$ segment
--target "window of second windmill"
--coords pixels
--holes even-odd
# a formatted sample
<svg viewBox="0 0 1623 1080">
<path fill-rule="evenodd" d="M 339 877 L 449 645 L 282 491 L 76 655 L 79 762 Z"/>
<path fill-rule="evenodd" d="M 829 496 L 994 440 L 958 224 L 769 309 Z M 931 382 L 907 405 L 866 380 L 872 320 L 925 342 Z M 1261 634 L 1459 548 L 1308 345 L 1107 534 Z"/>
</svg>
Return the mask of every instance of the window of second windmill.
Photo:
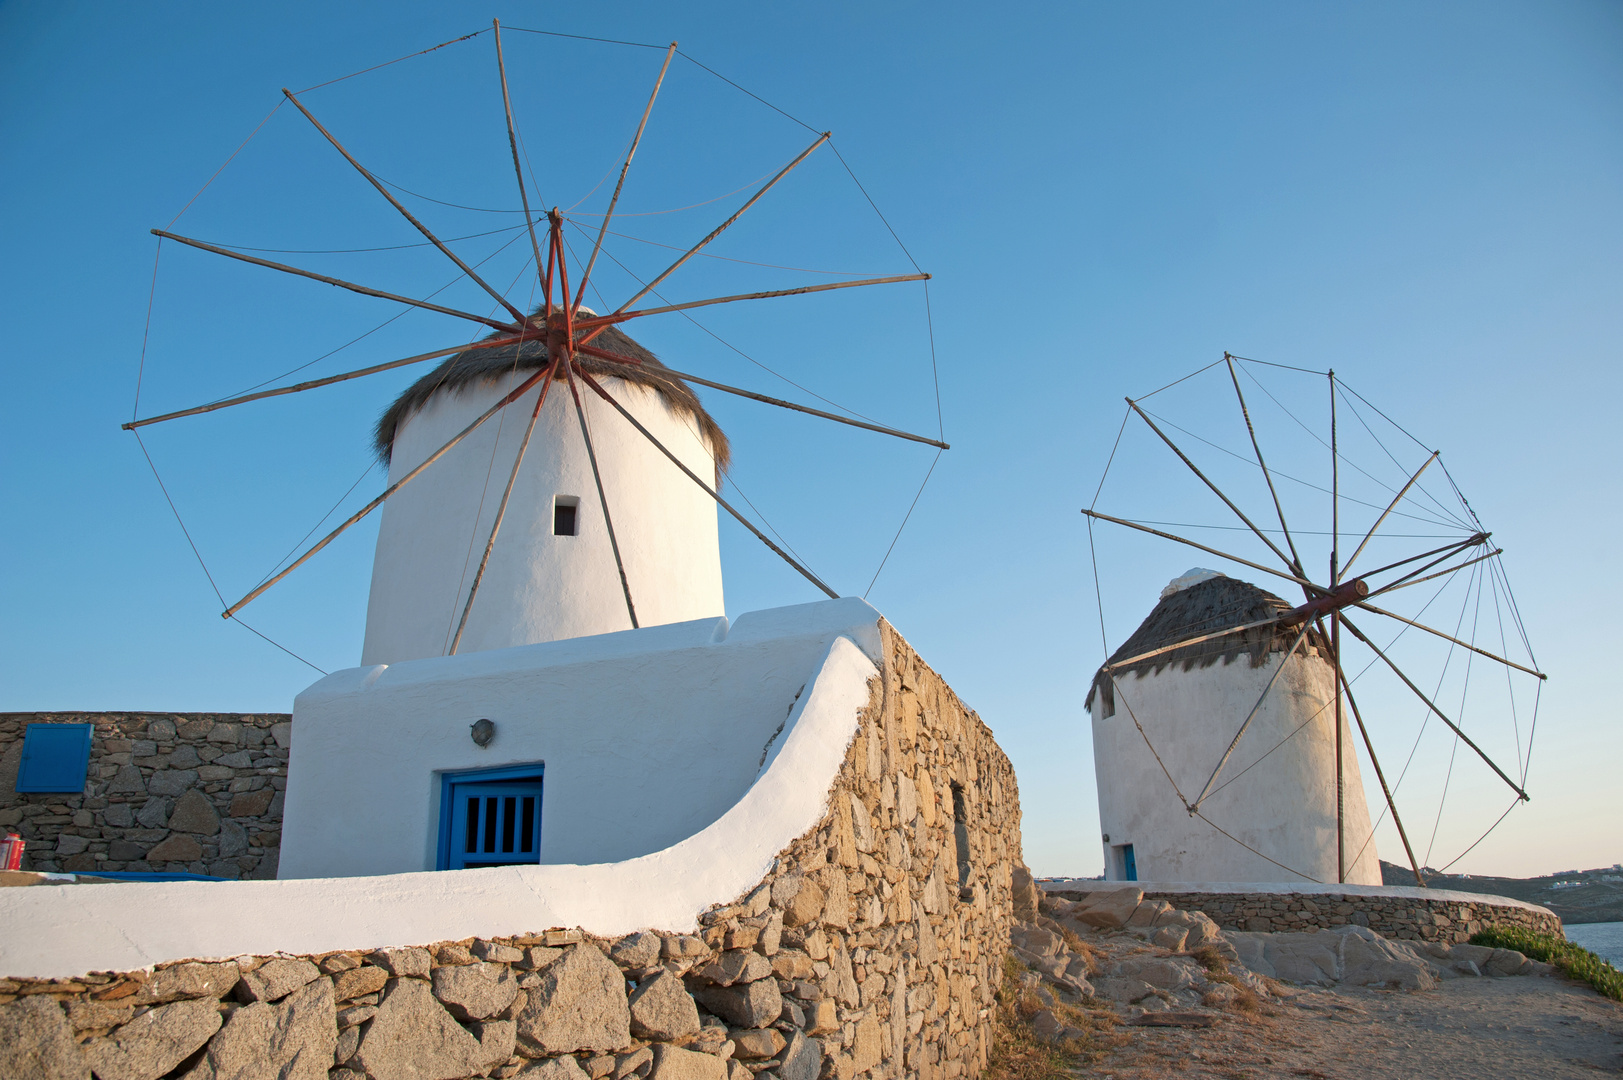
<svg viewBox="0 0 1623 1080">
<path fill-rule="evenodd" d="M 578 511 L 580 499 L 574 496 L 557 496 L 555 500 L 554 515 L 554 535 L 563 536 L 578 536 Z"/>
</svg>

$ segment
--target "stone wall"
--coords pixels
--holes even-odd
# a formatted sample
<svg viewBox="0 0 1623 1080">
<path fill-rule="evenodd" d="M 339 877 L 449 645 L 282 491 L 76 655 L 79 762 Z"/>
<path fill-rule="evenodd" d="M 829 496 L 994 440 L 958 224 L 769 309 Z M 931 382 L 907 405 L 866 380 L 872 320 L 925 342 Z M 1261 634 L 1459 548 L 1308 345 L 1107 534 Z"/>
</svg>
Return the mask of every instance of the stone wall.
<svg viewBox="0 0 1623 1080">
<path fill-rule="evenodd" d="M 70 713 L 0 713 L 0 831 L 15 831 L 27 842 L 22 869 L 94 874 L 100 871 L 159 871 L 195 873 L 224 878 L 275 878 L 290 738 L 290 718 L 285 714 Z M 15 790 L 25 728 L 32 723 L 94 723 L 95 727 L 85 789 L 82 794 L 19 794 Z"/>
<path fill-rule="evenodd" d="M 1467 942 L 1472 935 L 1488 927 L 1519 926 L 1563 937 L 1560 919 L 1546 909 L 1496 902 L 1490 897 L 1428 899 L 1401 895 L 1266 892 L 1184 892 L 1149 889 L 1143 893 L 1147 899 L 1162 900 L 1179 909 L 1203 912 L 1225 930 L 1252 932 L 1300 932 L 1346 925 L 1362 925 L 1388 938 L 1456 944 Z M 1049 894 L 1074 900 L 1085 898 L 1087 893 L 1058 889 Z"/>
<path fill-rule="evenodd" d="M 783 849 L 768 876 L 744 896 L 702 914 L 697 933 L 643 931 L 610 941 L 571 930 L 304 956 L 242 957 L 220 963 L 178 962 L 147 972 L 99 973 L 69 980 L 0 980 L 0 1073 L 84 1079 L 86 1067 L 133 1080 L 230 1075 L 250 1061 L 283 1075 L 341 1080 L 524 1075 L 551 1080 L 873 1080 L 973 1078 L 982 1071 L 991 1044 L 993 1006 L 1012 921 L 1011 874 L 1021 859 L 1019 798 L 1012 768 L 985 726 L 887 624 L 882 624 L 884 663 L 818 825 Z"/>
</svg>

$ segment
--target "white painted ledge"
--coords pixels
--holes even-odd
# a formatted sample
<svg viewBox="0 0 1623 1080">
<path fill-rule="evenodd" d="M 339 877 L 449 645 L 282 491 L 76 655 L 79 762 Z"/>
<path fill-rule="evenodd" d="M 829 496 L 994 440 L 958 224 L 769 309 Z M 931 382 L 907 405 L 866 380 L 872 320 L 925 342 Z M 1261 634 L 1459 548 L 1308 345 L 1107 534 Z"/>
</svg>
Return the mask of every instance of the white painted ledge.
<svg viewBox="0 0 1623 1080">
<path fill-rule="evenodd" d="M 623 862 L 588 865 L 546 865 L 361 877 L 229 882 L 121 883 L 0 889 L 0 976 L 68 977 L 96 970 L 131 970 L 181 958 L 225 958 L 248 954 L 304 954 L 524 933 L 555 927 L 578 927 L 606 937 L 646 928 L 692 932 L 702 910 L 735 900 L 768 874 L 779 851 L 819 823 L 827 809 L 829 792 L 870 698 L 869 681 L 879 672 L 865 650 L 843 634 L 834 638 L 787 721 L 777 754 L 740 800 L 710 826 L 668 848 Z M 871 646 L 878 641 L 877 614 L 863 604 L 873 621 L 856 635 Z"/>
<path fill-rule="evenodd" d="M 1086 892 L 1135 887 L 1150 895 L 1165 893 L 1248 894 L 1323 896 L 1359 896 L 1475 903 L 1503 907 L 1520 908 L 1544 914 L 1553 914 L 1549 909 L 1517 899 L 1497 895 L 1415 887 L 1344 884 L 1229 882 L 1182 882 L 1112 881 L 1093 879 L 1056 879 L 1038 879 L 1038 885 L 1048 892 Z"/>
</svg>

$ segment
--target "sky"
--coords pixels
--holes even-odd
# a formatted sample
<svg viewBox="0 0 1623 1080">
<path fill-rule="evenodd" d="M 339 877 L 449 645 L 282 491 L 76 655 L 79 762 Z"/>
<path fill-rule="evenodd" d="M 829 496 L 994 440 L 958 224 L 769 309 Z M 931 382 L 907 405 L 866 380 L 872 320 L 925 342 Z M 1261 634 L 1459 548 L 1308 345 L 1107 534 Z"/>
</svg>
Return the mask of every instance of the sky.
<svg viewBox="0 0 1623 1080">
<path fill-rule="evenodd" d="M 218 617 L 330 514 L 355 509 L 384 486 L 369 449 L 371 423 L 418 368 L 126 433 L 124 420 L 214 400 L 287 375 L 323 376 L 467 339 L 456 322 L 164 243 L 150 228 L 280 252 L 266 257 L 483 312 L 489 304 L 361 180 L 280 95 L 287 86 L 437 232 L 528 298 L 489 22 L 501 19 L 515 111 L 539 199 L 594 221 L 670 40 L 681 42 L 632 172 L 598 283 L 610 307 L 714 225 L 825 129 L 838 155 L 821 148 L 666 289 L 670 300 L 926 270 L 932 281 L 729 306 L 638 325 L 638 338 L 675 366 L 813 405 L 818 400 L 951 443 L 935 450 L 709 393 L 704 399 L 734 441 L 733 491 L 842 595 L 866 595 L 992 728 L 1019 772 L 1026 860 L 1038 875 L 1096 875 L 1103 867 L 1085 692 L 1097 667 L 1154 605 L 1160 587 L 1192 566 L 1214 566 L 1291 595 L 1239 563 L 1099 524 L 1092 549 L 1081 508 L 1157 521 L 1254 562 L 1269 554 L 1123 404 L 1206 367 L 1144 405 L 1267 532 L 1273 520 L 1221 357 L 1232 351 L 1270 465 L 1293 478 L 1281 505 L 1314 568 L 1328 555 L 1328 379 L 1342 379 L 1344 530 L 1359 536 L 1432 449 L 1443 454 L 1364 558 L 1412 556 L 1481 519 L 1504 572 L 1461 571 L 1427 620 L 1520 649 L 1506 581 L 1546 682 L 1530 738 L 1532 682 L 1410 634 L 1391 649 L 1532 795 L 1472 849 L 1508 803 L 1508 788 L 1389 680 L 1360 697 L 1388 772 L 1423 862 L 1469 873 L 1538 874 L 1623 860 L 1616 790 L 1623 752 L 1615 695 L 1619 474 L 1616 441 L 1623 275 L 1623 9 L 1612 3 L 1051 4 L 594 5 L 397 3 L 139 6 L 0 1 L 0 232 L 6 243 L 0 346 L 0 710 L 283 711 L 323 671 L 358 663 L 376 522 L 352 529 L 232 624 Z M 810 586 L 730 521 L 721 526 L 728 615 L 818 598 Z M 338 82 L 338 78 L 483 29 L 479 37 Z M 1389 821 L 1375 835 L 1383 858 L 1404 861 Z M 1370 805 L 1384 805 L 1360 748 Z"/>
</svg>

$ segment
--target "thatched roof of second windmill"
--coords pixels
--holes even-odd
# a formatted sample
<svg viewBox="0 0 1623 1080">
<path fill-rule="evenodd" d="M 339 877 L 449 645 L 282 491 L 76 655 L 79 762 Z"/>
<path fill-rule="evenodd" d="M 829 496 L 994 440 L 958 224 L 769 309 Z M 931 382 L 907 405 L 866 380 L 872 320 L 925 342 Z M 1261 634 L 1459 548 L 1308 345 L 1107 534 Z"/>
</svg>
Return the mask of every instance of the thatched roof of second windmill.
<svg viewBox="0 0 1623 1080">
<path fill-rule="evenodd" d="M 551 360 L 544 342 L 536 340 L 498 348 L 472 350 L 453 355 L 407 388 L 381 415 L 374 431 L 374 446 L 380 458 L 387 464 L 398 426 L 424 407 L 436 392 L 459 393 L 474 385 L 492 383 L 515 371 L 528 372 L 543 368 Z M 703 407 L 694 391 L 660 362 L 654 354 L 613 325 L 592 340 L 600 349 L 636 358 L 640 365 L 620 364 L 576 354 L 578 366 L 595 376 L 615 378 L 656 390 L 672 410 L 694 422 L 712 452 L 718 473 L 728 467 L 731 447 L 723 430 Z"/>
<path fill-rule="evenodd" d="M 1142 624 L 1110 657 L 1106 665 L 1205 634 L 1274 618 L 1294 609 L 1287 601 L 1252 584 L 1220 574 L 1163 597 Z M 1176 664 L 1186 671 L 1248 656 L 1251 667 L 1261 666 L 1270 653 L 1288 650 L 1302 627 L 1275 624 L 1226 635 L 1159 654 L 1115 670 L 1118 680 L 1131 671 L 1142 677 Z M 1311 647 L 1324 654 L 1329 648 L 1315 629 L 1309 629 L 1303 648 Z M 1096 675 L 1084 704 L 1088 709 L 1104 677 L 1103 665 Z"/>
</svg>

